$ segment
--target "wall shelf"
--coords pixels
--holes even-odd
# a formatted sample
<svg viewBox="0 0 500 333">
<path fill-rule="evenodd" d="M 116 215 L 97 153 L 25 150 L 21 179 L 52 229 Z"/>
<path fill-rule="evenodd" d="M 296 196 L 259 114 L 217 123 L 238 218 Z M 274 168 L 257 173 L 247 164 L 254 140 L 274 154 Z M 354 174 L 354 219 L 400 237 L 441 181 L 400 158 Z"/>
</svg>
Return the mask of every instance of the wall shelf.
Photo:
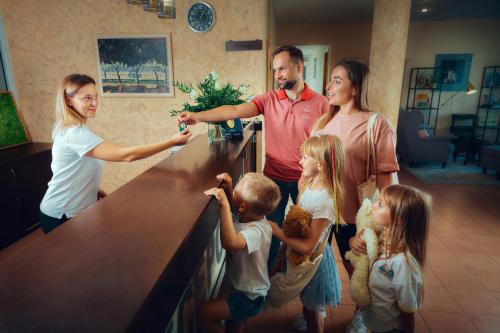
<svg viewBox="0 0 500 333">
<path fill-rule="evenodd" d="M 440 68 L 436 67 L 419 67 L 417 68 L 411 68 L 410 72 L 409 83 L 406 106 L 406 111 L 420 111 L 423 115 L 423 119 L 426 129 L 432 130 L 434 135 L 435 134 L 439 112 L 441 93 Z"/>
<path fill-rule="evenodd" d="M 480 92 L 477 109 L 478 127 L 482 132 L 482 139 L 485 144 L 498 144 L 500 131 L 500 89 L 500 66 L 485 66 L 483 72 L 483 77 L 481 83 Z"/>
</svg>

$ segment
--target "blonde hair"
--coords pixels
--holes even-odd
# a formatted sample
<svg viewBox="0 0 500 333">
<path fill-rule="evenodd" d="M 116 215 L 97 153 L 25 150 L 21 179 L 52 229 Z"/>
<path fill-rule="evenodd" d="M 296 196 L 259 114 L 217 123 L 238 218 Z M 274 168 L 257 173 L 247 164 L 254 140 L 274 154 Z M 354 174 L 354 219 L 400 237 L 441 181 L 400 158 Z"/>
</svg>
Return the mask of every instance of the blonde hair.
<svg viewBox="0 0 500 333">
<path fill-rule="evenodd" d="M 368 81 L 369 67 L 359 60 L 355 59 L 344 59 L 337 63 L 333 68 L 340 67 L 345 69 L 350 80 L 356 91 L 354 98 L 354 104 L 357 109 L 361 111 L 369 112 L 368 95 Z M 330 111 L 321 116 L 316 122 L 314 129 L 315 131 L 322 129 L 338 112 L 341 106 L 333 106 Z"/>
<path fill-rule="evenodd" d="M 276 208 L 281 198 L 280 190 L 277 184 L 269 178 L 259 173 L 249 172 L 244 175 L 240 182 L 241 189 L 240 194 L 243 200 L 249 207 L 251 211 L 259 215 L 267 215 L 273 212 Z"/>
<path fill-rule="evenodd" d="M 95 85 L 95 81 L 89 76 L 82 74 L 71 74 L 64 78 L 57 92 L 55 109 L 56 117 L 53 133 L 55 134 L 56 132 L 72 126 L 80 126 L 85 122 L 85 118 L 67 103 L 66 96 L 73 97 L 80 88 L 91 83 Z"/>
<path fill-rule="evenodd" d="M 345 187 L 343 178 L 344 174 L 345 162 L 344 152 L 342 143 L 338 137 L 331 135 L 323 135 L 321 136 L 314 136 L 307 139 L 301 146 L 301 154 L 310 156 L 319 162 L 321 167 L 321 173 L 323 178 L 326 183 L 327 189 L 334 200 L 334 205 L 337 228 L 341 222 L 341 218 L 343 214 L 345 191 Z M 299 189 L 302 193 L 303 188 Z"/>
<path fill-rule="evenodd" d="M 380 196 L 386 203 L 390 211 L 392 223 L 389 229 L 386 241 L 386 252 L 389 256 L 399 252 L 410 253 L 422 267 L 424 265 L 426 254 L 428 231 L 432 205 L 432 199 L 430 195 L 413 187 L 404 185 L 391 185 L 384 188 L 381 192 Z"/>
</svg>

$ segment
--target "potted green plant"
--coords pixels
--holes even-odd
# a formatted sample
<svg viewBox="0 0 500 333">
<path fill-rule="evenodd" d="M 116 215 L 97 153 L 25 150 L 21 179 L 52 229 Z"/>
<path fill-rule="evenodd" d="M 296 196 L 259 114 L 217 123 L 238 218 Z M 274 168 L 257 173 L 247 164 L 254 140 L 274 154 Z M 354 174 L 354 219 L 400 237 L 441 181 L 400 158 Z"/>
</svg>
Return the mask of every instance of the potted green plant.
<svg viewBox="0 0 500 333">
<path fill-rule="evenodd" d="M 181 112 L 185 111 L 194 112 L 199 112 L 212 109 L 224 105 L 236 105 L 248 102 L 250 97 L 243 98 L 247 91 L 248 85 L 242 83 L 236 90 L 230 82 L 224 84 L 219 81 L 217 73 L 211 72 L 204 80 L 198 83 L 195 88 L 192 83 L 175 82 L 174 85 L 182 92 L 188 94 L 193 103 L 184 102 L 181 110 L 170 110 L 171 116 L 176 116 Z M 225 136 L 225 132 L 230 129 L 225 121 L 219 122 L 208 122 L 208 136 L 209 142 L 224 140 Z"/>
</svg>

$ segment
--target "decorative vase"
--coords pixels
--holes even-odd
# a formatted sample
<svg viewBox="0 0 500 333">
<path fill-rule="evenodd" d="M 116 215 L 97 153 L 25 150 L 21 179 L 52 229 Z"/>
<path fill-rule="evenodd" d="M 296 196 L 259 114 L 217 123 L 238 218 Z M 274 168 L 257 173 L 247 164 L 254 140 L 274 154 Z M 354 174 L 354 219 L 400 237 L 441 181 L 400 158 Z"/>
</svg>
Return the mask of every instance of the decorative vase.
<svg viewBox="0 0 500 333">
<path fill-rule="evenodd" d="M 208 142 L 210 143 L 219 141 L 223 141 L 225 139 L 225 135 L 223 127 L 217 123 L 209 122 L 208 125 Z"/>
</svg>

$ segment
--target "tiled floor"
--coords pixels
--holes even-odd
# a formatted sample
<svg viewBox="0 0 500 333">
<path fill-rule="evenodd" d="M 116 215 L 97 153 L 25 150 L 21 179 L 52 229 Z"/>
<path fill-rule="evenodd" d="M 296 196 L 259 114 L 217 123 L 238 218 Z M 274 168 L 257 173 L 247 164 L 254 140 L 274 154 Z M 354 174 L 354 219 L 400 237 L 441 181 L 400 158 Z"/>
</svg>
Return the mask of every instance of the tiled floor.
<svg viewBox="0 0 500 333">
<path fill-rule="evenodd" d="M 421 333 L 427 332 L 438 333 L 500 333 L 500 186 L 466 185 L 439 185 L 425 184 L 403 169 L 400 174 L 400 182 L 420 188 L 432 194 L 434 201 L 428 246 L 428 256 L 424 273 L 424 299 L 423 306 L 416 318 L 416 332 Z M 260 333 L 274 332 L 279 333 L 294 332 L 291 326 L 294 319 L 301 311 L 300 301 L 296 300 L 279 311 L 259 315 L 248 322 L 245 332 Z M 341 262 L 336 262 L 341 271 L 343 287 L 342 305 L 329 311 L 325 324 L 325 332 L 343 332 L 354 311 L 354 305 L 349 296 L 347 275 L 343 269 Z"/>
</svg>

